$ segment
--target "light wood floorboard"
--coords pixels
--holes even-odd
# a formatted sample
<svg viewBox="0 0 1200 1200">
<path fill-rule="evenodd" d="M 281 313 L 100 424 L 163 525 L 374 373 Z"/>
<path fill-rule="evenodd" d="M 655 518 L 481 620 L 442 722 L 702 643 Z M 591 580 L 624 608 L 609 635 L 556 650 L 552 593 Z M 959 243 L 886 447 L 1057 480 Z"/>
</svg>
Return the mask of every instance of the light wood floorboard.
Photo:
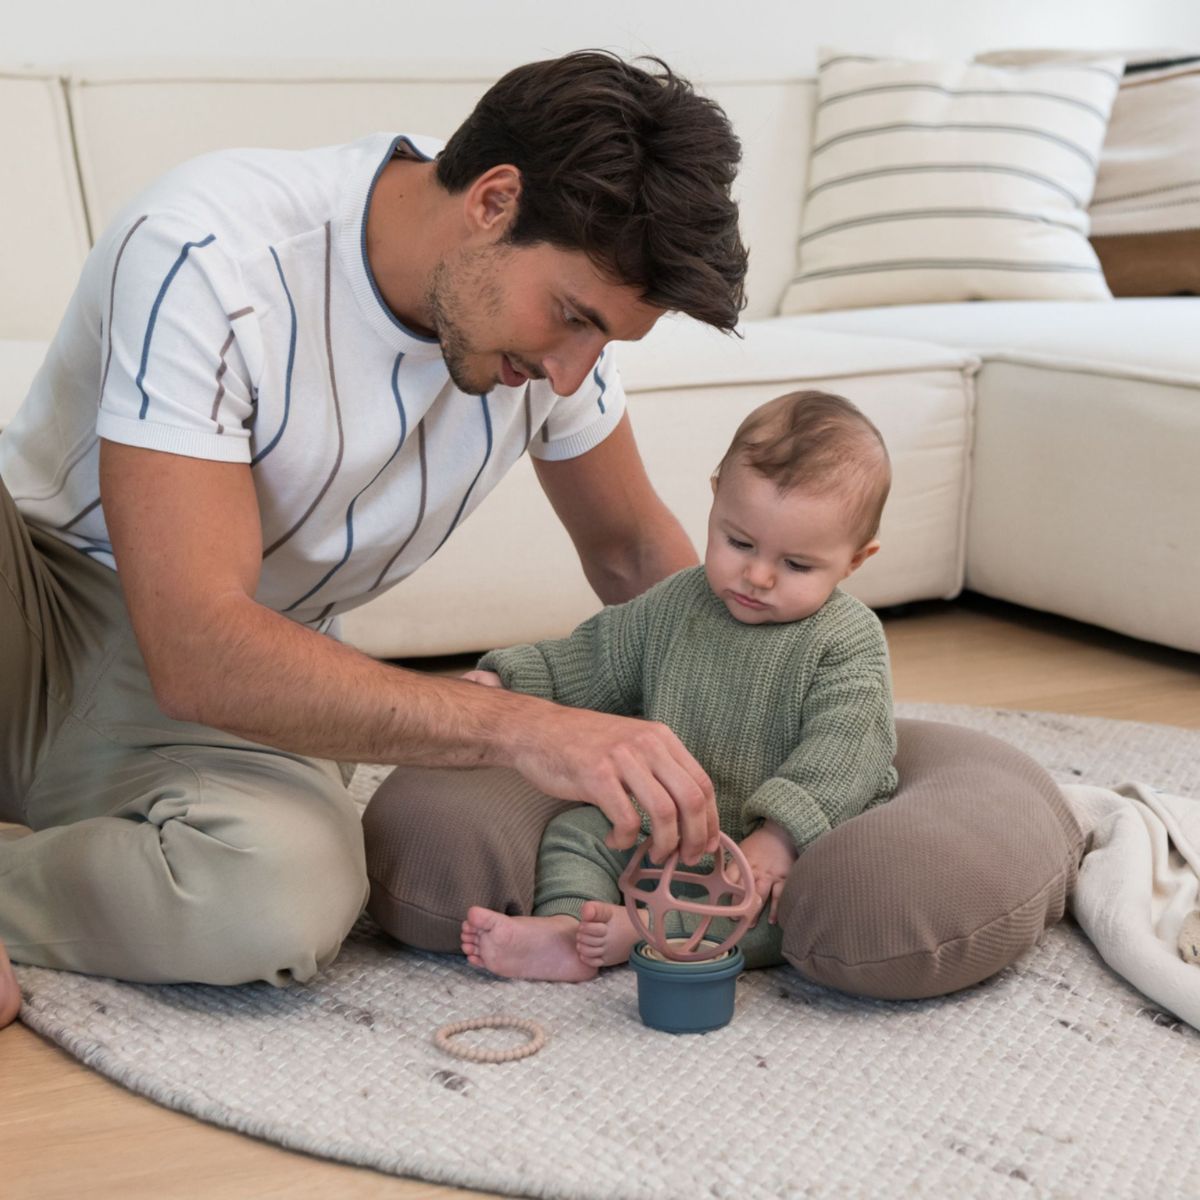
<svg viewBox="0 0 1200 1200">
<path fill-rule="evenodd" d="M 419 1200 L 483 1195 L 326 1162 L 209 1126 L 135 1096 L 87 1069 L 19 1024 L 0 1032 L 0 1196 L 16 1200 L 182 1198 L 244 1200 L 275 1197 Z M 969 595 L 952 604 L 920 604 L 884 616 L 891 648 L 897 699 L 1045 710 L 1179 725 L 1200 730 L 1200 658 Z M 463 664 L 441 662 L 434 669 L 452 669 Z"/>
</svg>

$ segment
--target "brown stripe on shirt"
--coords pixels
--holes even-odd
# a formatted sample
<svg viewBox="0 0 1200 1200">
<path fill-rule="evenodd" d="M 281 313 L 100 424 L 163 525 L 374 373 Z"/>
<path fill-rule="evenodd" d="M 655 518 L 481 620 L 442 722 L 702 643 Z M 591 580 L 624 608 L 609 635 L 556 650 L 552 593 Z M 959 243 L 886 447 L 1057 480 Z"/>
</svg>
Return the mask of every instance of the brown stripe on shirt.
<svg viewBox="0 0 1200 1200">
<path fill-rule="evenodd" d="M 216 373 L 217 388 L 211 414 L 210 419 L 216 422 L 221 402 L 225 394 L 223 378 L 227 370 L 226 355 L 235 338 L 235 333 L 231 329 L 219 353 L 219 363 Z M 218 422 L 217 429 L 218 436 L 224 433 L 224 425 Z"/>
</svg>

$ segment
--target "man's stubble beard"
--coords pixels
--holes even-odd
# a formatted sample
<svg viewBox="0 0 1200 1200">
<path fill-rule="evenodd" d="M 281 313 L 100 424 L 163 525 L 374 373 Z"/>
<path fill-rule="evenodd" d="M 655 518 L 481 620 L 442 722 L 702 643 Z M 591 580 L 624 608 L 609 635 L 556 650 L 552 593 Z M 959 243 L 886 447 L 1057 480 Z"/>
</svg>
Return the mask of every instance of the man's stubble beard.
<svg viewBox="0 0 1200 1200">
<path fill-rule="evenodd" d="M 472 355 L 481 353 L 471 342 L 466 330 L 464 295 L 476 297 L 476 315 L 494 319 L 501 311 L 500 289 L 494 275 L 494 265 L 499 252 L 493 246 L 461 256 L 454 269 L 444 260 L 436 265 L 431 275 L 425 298 L 450 379 L 459 390 L 468 394 L 486 393 L 498 382 L 495 372 L 472 377 L 469 360 Z"/>
</svg>

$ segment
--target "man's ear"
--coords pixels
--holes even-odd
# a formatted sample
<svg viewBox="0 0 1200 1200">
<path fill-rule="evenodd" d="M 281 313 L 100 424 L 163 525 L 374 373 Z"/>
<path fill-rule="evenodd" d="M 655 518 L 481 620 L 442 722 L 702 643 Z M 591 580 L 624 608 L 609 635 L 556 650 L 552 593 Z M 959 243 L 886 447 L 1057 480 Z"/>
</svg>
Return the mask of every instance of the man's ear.
<svg viewBox="0 0 1200 1200">
<path fill-rule="evenodd" d="M 878 552 L 880 548 L 880 542 L 876 539 L 872 539 L 855 552 L 842 578 L 846 578 L 855 571 L 869 558 Z"/>
<path fill-rule="evenodd" d="M 522 186 L 521 174 L 518 168 L 510 164 L 502 164 L 491 168 L 476 179 L 467 190 L 464 197 L 464 216 L 470 235 L 480 235 L 488 242 L 499 240 L 510 232 L 516 221 Z"/>
</svg>

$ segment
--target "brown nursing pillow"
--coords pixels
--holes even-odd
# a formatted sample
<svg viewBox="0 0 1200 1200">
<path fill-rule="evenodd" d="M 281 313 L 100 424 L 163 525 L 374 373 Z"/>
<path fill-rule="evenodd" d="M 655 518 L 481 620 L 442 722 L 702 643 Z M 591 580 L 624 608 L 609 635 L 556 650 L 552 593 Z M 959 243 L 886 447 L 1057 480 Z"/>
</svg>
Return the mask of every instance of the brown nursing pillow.
<svg viewBox="0 0 1200 1200">
<path fill-rule="evenodd" d="M 899 787 L 892 799 L 834 828 L 810 845 L 793 866 L 778 906 L 785 958 L 809 979 L 851 993 L 891 999 L 908 999 L 942 995 L 986 980 L 1025 953 L 1064 913 L 1083 851 L 1084 835 L 1052 778 L 1036 761 L 1011 744 L 981 732 L 940 722 L 897 719 Z"/>
</svg>

